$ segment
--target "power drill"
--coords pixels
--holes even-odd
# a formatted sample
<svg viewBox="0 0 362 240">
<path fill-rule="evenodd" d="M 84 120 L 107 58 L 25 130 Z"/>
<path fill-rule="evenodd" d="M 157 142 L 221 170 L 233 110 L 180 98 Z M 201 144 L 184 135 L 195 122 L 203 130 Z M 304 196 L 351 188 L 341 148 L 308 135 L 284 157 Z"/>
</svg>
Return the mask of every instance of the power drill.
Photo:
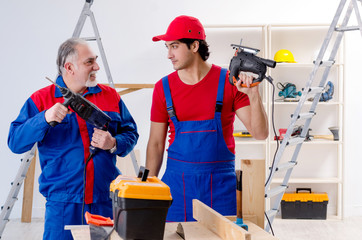
<svg viewBox="0 0 362 240">
<path fill-rule="evenodd" d="M 101 130 L 107 130 L 109 122 L 111 121 L 111 118 L 101 110 L 95 105 L 85 98 L 80 94 L 76 94 L 69 89 L 60 86 L 47 77 L 45 78 L 54 84 L 54 85 L 58 87 L 64 98 L 63 105 L 68 108 L 69 106 L 83 119 L 90 124 Z M 53 121 L 48 123 L 53 127 L 60 123 Z M 92 146 L 90 146 L 91 153 L 95 153 L 95 148 Z"/>
<path fill-rule="evenodd" d="M 246 72 L 251 72 L 258 75 L 258 78 L 254 79 L 251 85 L 251 87 L 258 85 L 265 77 L 267 66 L 273 68 L 276 66 L 276 62 L 272 60 L 266 59 L 261 58 L 255 55 L 261 50 L 239 45 L 231 44 L 232 47 L 237 49 L 234 57 L 231 59 L 229 67 L 230 72 L 229 76 L 229 80 L 230 84 L 235 85 L 239 78 L 239 74 L 241 71 Z M 242 84 L 241 87 L 247 87 L 247 84 Z"/>
</svg>

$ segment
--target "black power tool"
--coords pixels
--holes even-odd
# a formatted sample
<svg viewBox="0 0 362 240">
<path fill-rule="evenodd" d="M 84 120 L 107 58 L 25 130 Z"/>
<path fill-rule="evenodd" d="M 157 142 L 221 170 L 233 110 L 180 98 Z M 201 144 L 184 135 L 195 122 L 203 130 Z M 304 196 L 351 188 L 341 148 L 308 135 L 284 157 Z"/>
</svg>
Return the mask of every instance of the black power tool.
<svg viewBox="0 0 362 240">
<path fill-rule="evenodd" d="M 101 130 L 105 130 L 108 128 L 108 124 L 112 119 L 95 105 L 81 95 L 80 94 L 76 94 L 69 89 L 60 86 L 50 79 L 46 77 L 46 79 L 53 83 L 54 85 L 58 87 L 64 98 L 63 105 L 68 108 L 69 107 L 75 111 L 80 117 L 90 124 Z M 53 127 L 60 123 L 55 121 L 48 123 Z"/>
<path fill-rule="evenodd" d="M 235 56 L 231 59 L 229 67 L 230 72 L 229 76 L 229 80 L 230 84 L 235 85 L 239 78 L 239 72 L 251 72 L 258 75 L 258 78 L 253 79 L 251 87 L 258 85 L 265 77 L 267 67 L 272 67 L 273 69 L 276 65 L 276 62 L 272 60 L 266 59 L 261 58 L 255 55 L 261 50 L 238 45 L 232 43 L 231 46 L 236 49 Z M 241 87 L 247 87 L 246 84 L 242 84 Z"/>
</svg>

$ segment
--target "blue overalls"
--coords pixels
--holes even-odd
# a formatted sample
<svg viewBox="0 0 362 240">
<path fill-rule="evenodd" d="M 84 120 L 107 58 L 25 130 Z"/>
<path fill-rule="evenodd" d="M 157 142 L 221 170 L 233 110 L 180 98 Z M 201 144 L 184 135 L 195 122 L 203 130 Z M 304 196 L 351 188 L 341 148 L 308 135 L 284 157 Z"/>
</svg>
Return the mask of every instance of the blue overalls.
<svg viewBox="0 0 362 240">
<path fill-rule="evenodd" d="M 192 214 L 192 199 L 198 199 L 218 212 L 223 215 L 236 215 L 236 187 L 235 164 L 235 156 L 227 147 L 223 135 L 221 120 L 221 112 L 223 101 L 225 79 L 227 70 L 222 68 L 219 80 L 214 119 L 197 121 L 178 121 L 177 117 L 174 110 L 167 76 L 162 79 L 168 113 L 175 127 L 175 138 L 168 150 L 168 155 L 166 171 L 162 179 L 170 188 L 173 199 L 173 203 L 169 209 L 167 217 L 167 221 L 177 222 L 184 221 L 194 221 Z"/>
</svg>

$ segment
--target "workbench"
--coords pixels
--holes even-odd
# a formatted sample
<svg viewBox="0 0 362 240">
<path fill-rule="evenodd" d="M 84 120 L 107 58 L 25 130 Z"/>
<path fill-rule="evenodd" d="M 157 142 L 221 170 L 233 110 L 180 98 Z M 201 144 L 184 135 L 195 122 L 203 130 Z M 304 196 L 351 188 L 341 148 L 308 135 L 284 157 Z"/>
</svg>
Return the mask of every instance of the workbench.
<svg viewBox="0 0 362 240">
<path fill-rule="evenodd" d="M 237 218 L 234 216 L 226 217 L 221 215 L 198 200 L 193 200 L 193 216 L 198 222 L 167 223 L 165 225 L 164 240 L 179 240 L 183 239 L 187 240 L 194 239 L 221 240 L 230 240 L 234 239 L 247 240 L 277 240 L 277 238 L 266 232 L 261 228 L 251 221 L 256 221 L 255 215 L 248 220 L 245 216 L 244 223 L 248 225 L 248 231 L 247 231 L 233 223 Z M 74 240 L 90 240 L 90 229 L 89 225 L 80 225 L 76 226 L 66 226 L 64 229 L 71 230 Z M 108 239 L 112 240 L 122 240 L 116 231 L 113 231 Z M 112 229 L 108 226 L 108 230 Z"/>
<path fill-rule="evenodd" d="M 222 238 L 201 225 L 197 222 L 184 222 L 182 223 L 166 223 L 165 229 L 164 240 L 180 240 L 184 239 L 177 232 L 177 228 L 179 224 L 183 224 L 182 225 L 186 234 L 186 240 L 191 239 L 221 240 Z M 250 240 L 277 240 L 277 238 L 265 232 L 265 231 L 249 221 L 245 221 L 243 222 L 249 226 L 249 232 L 251 236 Z M 87 225 L 80 225 L 76 226 L 67 226 L 66 229 L 71 230 L 74 240 L 91 240 L 89 226 Z M 123 240 L 119 236 L 117 232 L 113 231 L 109 239 L 112 240 Z"/>
</svg>

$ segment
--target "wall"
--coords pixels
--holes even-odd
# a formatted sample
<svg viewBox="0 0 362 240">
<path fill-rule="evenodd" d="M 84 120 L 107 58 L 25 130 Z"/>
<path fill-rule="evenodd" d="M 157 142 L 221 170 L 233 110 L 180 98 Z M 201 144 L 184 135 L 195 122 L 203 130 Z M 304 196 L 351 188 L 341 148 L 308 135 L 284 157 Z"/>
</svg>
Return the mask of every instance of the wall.
<svg viewBox="0 0 362 240">
<path fill-rule="evenodd" d="M 104 0 L 96 0 L 92 7 L 102 39 L 110 68 L 115 83 L 154 83 L 163 76 L 172 71 L 172 67 L 166 57 L 166 51 L 162 42 L 154 43 L 150 40 L 153 36 L 164 33 L 170 21 L 177 15 L 186 14 L 198 17 L 203 24 L 294 24 L 330 23 L 334 15 L 339 1 L 335 0 L 310 0 L 298 1 L 276 0 L 271 1 L 263 0 L 246 1 L 242 0 L 201 0 L 197 1 L 185 0 L 134 0 L 130 1 Z M 21 155 L 12 154 L 7 145 L 7 136 L 10 122 L 16 118 L 22 105 L 32 92 L 49 84 L 44 76 L 54 78 L 56 74 L 55 59 L 59 44 L 71 36 L 85 1 L 77 0 L 35 0 L 29 1 L 25 0 L 11 1 L 0 0 L 0 28 L 1 32 L 0 45 L 0 74 L 4 89 L 0 97 L 1 108 L 3 112 L 0 122 L 0 153 L 2 166 L 0 170 L 0 204 L 4 203 L 10 187 L 10 183 L 14 178 L 20 164 Z M 362 167 L 358 149 L 359 139 L 357 134 L 362 129 L 357 120 L 362 111 L 357 108 L 360 83 L 358 79 L 360 74 L 356 70 L 360 54 L 355 48 L 355 44 L 359 44 L 359 36 L 355 33 L 350 39 L 351 46 L 346 49 L 348 64 L 346 68 L 346 129 L 345 134 L 346 144 L 345 205 L 346 215 L 362 215 L 361 193 L 358 189 L 358 183 L 362 180 L 358 170 Z M 149 120 L 152 90 L 146 89 L 122 97 L 139 126 L 140 139 L 136 147 L 141 151 L 142 162 L 144 162 L 145 152 L 149 131 Z M 44 200 L 35 187 L 34 206 L 33 217 L 39 217 L 43 215 Z M 21 200 L 15 206 L 11 218 L 19 218 L 21 213 Z M 98 78 L 100 82 L 107 82 L 104 71 L 100 71 Z M 91 32 L 90 26 L 86 23 L 84 32 Z M 19 199 L 23 198 L 20 192 Z M 36 173 L 39 174 L 39 166 Z"/>
</svg>

